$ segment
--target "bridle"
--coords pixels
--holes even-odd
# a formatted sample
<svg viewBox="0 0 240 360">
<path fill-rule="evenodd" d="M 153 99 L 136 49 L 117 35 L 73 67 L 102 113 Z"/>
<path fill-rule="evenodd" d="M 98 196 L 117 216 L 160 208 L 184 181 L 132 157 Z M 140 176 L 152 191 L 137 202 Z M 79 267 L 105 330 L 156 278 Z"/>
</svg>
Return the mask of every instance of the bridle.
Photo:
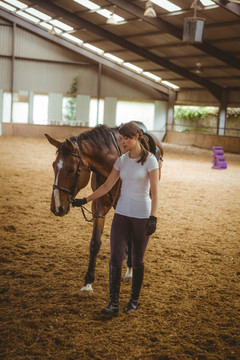
<svg viewBox="0 0 240 360">
<path fill-rule="evenodd" d="M 78 180 L 80 174 L 80 170 L 81 156 L 78 144 L 76 143 L 78 149 L 78 153 L 74 153 L 74 152 L 69 153 L 69 155 L 73 156 L 78 157 L 79 161 L 78 162 L 76 175 L 73 188 L 71 190 L 60 186 L 56 184 L 53 185 L 53 190 L 57 189 L 69 194 L 69 198 L 68 199 L 70 203 L 72 203 L 76 195 L 75 196 L 75 192 Z"/>
<path fill-rule="evenodd" d="M 111 199 L 111 203 L 107 211 L 100 216 L 99 214 L 101 210 L 101 208 L 98 209 L 95 214 L 94 214 L 82 205 L 81 208 L 84 218 L 87 222 L 91 222 L 97 219 L 98 218 L 105 218 L 105 217 L 115 203 L 117 199 L 119 192 L 120 192 L 121 182 L 119 181 L 117 190 L 115 195 L 113 199 L 112 195 L 110 190 L 109 194 Z M 75 197 L 75 192 L 78 180 L 80 173 L 81 155 L 78 143 L 76 142 L 75 141 L 75 145 L 77 145 L 78 151 L 78 153 L 76 153 L 72 152 L 68 154 L 73 156 L 78 157 L 79 161 L 78 162 L 77 171 L 74 183 L 72 190 L 62 187 L 56 184 L 53 185 L 53 190 L 57 189 L 64 192 L 69 194 L 68 202 L 72 203 Z M 119 147 L 115 136 L 113 132 L 111 131 L 110 131 L 113 141 L 114 145 L 116 148 L 119 156 L 121 155 L 121 151 Z M 84 210 L 91 214 L 92 218 L 91 219 L 87 219 Z M 89 171 L 95 172 L 93 168 L 89 167 L 88 167 Z M 101 205 L 103 208 L 103 204 L 101 199 Z"/>
</svg>

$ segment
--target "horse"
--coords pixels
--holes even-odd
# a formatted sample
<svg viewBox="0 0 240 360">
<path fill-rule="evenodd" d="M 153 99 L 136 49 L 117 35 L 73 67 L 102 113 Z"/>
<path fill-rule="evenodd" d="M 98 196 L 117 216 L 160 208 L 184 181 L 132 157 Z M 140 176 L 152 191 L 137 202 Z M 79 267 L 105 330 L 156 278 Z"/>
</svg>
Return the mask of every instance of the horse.
<svg viewBox="0 0 240 360">
<path fill-rule="evenodd" d="M 53 164 L 53 168 L 55 176 L 50 207 L 52 213 L 56 216 L 64 216 L 68 214 L 71 207 L 71 203 L 80 190 L 87 186 L 89 182 L 91 173 L 91 187 L 94 192 L 101 184 L 103 184 L 109 175 L 115 161 L 122 153 L 119 145 L 117 128 L 113 129 L 103 125 L 98 125 L 97 127 L 86 131 L 75 137 L 72 137 L 63 142 L 61 142 L 46 134 L 45 135 L 50 144 L 57 148 L 56 158 Z M 83 207 L 82 209 L 85 220 L 93 222 L 93 227 L 90 245 L 90 252 L 88 268 L 85 278 L 84 286 L 80 290 L 90 292 L 94 291 L 92 285 L 95 279 L 95 271 L 96 261 L 101 245 L 101 239 L 104 229 L 105 217 L 112 207 L 115 208 L 120 194 L 121 180 L 118 180 L 110 192 L 101 198 L 92 202 L 91 209 L 92 219 L 88 220 Z M 152 148 L 152 153 L 156 150 L 162 157 L 163 151 L 161 143 L 149 133 L 144 132 L 144 136 Z M 130 245 L 128 250 L 127 271 L 122 281 L 130 283 L 132 275 L 131 262 L 131 247 Z"/>
</svg>

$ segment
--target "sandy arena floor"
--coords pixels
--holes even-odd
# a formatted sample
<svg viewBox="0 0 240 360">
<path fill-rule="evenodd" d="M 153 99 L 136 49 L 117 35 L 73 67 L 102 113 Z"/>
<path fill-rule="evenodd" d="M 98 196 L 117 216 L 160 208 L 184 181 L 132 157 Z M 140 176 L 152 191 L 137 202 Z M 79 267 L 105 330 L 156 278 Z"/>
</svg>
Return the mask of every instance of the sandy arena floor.
<svg viewBox="0 0 240 360">
<path fill-rule="evenodd" d="M 120 313 L 118 318 L 108 321 L 103 321 L 98 312 L 108 301 L 108 273 L 109 239 L 112 211 L 107 218 L 102 247 L 98 259 L 93 294 L 84 297 L 80 293 L 88 263 L 89 244 L 91 233 L 91 225 L 85 222 L 79 209 L 73 209 L 65 218 L 57 218 L 49 211 L 53 179 L 52 162 L 55 158 L 55 149 L 44 139 L 28 139 L 0 137 L 0 187 L 1 287 L 0 291 L 1 307 L 1 341 L 0 358 L 10 360 L 83 360 L 87 359 L 108 360 L 240 360 L 240 155 L 225 154 L 228 165 L 227 170 L 211 170 L 212 151 L 164 144 L 165 153 L 160 192 L 160 201 L 157 232 L 152 236 L 145 257 L 146 272 L 141 297 L 141 306 L 137 312 L 127 316 L 122 311 L 130 295 L 130 286 L 123 284 L 121 288 Z M 82 196 L 89 194 L 89 187 L 82 192 Z"/>
</svg>

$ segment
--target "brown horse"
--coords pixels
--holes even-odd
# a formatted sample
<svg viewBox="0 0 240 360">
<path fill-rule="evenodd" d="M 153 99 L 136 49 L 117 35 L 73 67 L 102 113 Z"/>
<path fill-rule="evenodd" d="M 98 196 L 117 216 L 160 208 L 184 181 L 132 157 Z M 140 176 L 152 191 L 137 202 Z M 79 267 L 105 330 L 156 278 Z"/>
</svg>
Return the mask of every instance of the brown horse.
<svg viewBox="0 0 240 360">
<path fill-rule="evenodd" d="M 91 185 L 93 191 L 103 184 L 110 173 L 116 159 L 120 156 L 121 152 L 117 139 L 118 134 L 116 129 L 110 129 L 104 125 L 100 125 L 93 129 L 82 133 L 79 136 L 70 138 L 63 142 L 57 140 L 46 134 L 48 141 L 57 148 L 57 155 L 53 165 L 55 176 L 52 195 L 51 206 L 51 211 L 57 216 L 65 216 L 70 210 L 70 206 L 72 201 L 79 191 L 87 185 L 90 179 L 90 175 L 92 172 Z M 95 278 L 95 268 L 97 255 L 100 249 L 101 243 L 101 237 L 103 232 L 105 220 L 105 216 L 111 208 L 115 206 L 118 200 L 121 184 L 119 180 L 114 186 L 110 193 L 107 194 L 103 197 L 92 202 L 92 208 L 91 208 L 93 227 L 92 235 L 90 245 L 90 255 L 88 269 L 85 278 L 85 284 L 81 290 L 92 291 L 92 284 Z M 130 255 L 129 253 L 128 267 L 125 280 L 131 277 L 130 260 Z M 157 141 L 156 144 L 162 156 L 163 152 L 161 144 Z"/>
</svg>

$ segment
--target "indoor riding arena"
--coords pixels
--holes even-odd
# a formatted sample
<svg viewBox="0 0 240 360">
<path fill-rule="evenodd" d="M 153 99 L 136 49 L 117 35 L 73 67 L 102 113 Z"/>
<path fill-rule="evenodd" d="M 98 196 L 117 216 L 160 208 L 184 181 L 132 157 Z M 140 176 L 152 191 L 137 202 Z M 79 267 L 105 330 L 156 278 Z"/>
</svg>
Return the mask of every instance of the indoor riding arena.
<svg viewBox="0 0 240 360">
<path fill-rule="evenodd" d="M 0 295 L 1 307 L 0 359 L 9 360 L 240 360 L 240 102 L 239 1 L 210 1 L 174 0 L 167 2 L 137 0 L 131 1 L 117 0 L 72 1 L 4 0 L 0 2 L 0 211 L 0 266 L 1 280 Z M 74 207 L 64 216 L 57 216 L 50 210 L 53 188 L 56 181 L 52 165 L 56 158 L 56 147 L 48 143 L 45 133 L 61 142 L 103 124 L 112 129 L 131 120 L 141 121 L 144 134 L 151 134 L 151 139 L 161 142 L 163 149 L 156 232 L 151 235 L 144 259 L 145 269 L 139 308 L 127 314 L 123 312 L 131 293 L 131 284 L 121 281 L 119 316 L 111 318 L 102 316 L 101 310 L 109 301 L 110 232 L 114 208 L 106 216 L 101 246 L 96 262 L 95 279 L 92 285 L 93 291 L 82 291 L 89 263 L 89 251 L 93 225 L 84 218 L 81 208 Z M 90 182 L 78 193 L 77 198 L 87 197 L 92 191 Z M 125 262 L 121 271 L 123 277 L 127 269 Z M 90 204 L 85 204 L 86 209 L 91 210 Z M 87 220 L 92 214 L 86 213 Z"/>
</svg>

